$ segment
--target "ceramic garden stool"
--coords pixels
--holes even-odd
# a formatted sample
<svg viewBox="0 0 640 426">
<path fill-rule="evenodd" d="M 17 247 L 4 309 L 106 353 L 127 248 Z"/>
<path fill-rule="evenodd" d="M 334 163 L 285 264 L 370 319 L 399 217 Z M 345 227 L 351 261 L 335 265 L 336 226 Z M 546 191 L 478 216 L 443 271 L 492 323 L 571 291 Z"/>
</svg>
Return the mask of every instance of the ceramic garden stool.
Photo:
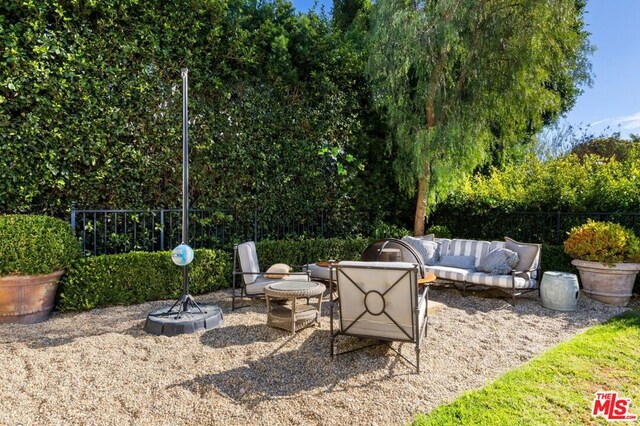
<svg viewBox="0 0 640 426">
<path fill-rule="evenodd" d="M 578 277 L 574 274 L 561 272 L 548 271 L 544 273 L 540 286 L 540 293 L 542 301 L 542 305 L 547 308 L 562 311 L 576 311 L 578 303 L 579 291 Z"/>
</svg>

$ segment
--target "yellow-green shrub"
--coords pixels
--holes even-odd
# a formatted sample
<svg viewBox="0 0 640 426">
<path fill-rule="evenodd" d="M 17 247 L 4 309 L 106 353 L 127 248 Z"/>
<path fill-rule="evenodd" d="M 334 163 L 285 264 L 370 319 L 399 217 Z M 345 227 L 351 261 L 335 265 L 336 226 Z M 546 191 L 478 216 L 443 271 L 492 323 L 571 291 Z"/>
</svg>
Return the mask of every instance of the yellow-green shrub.
<svg viewBox="0 0 640 426">
<path fill-rule="evenodd" d="M 564 243 L 565 252 L 572 257 L 581 260 L 598 262 L 609 264 L 624 262 L 640 262 L 640 241 L 632 231 L 618 224 L 607 222 L 588 221 L 586 224 L 574 228 L 570 231 L 568 239 Z"/>
</svg>

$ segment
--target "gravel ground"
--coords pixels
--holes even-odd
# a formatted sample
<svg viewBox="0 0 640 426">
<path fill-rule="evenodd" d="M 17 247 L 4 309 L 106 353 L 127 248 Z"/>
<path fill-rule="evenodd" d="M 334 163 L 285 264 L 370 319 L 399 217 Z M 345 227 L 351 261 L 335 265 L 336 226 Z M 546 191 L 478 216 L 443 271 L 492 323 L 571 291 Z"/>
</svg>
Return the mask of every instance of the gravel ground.
<svg viewBox="0 0 640 426">
<path fill-rule="evenodd" d="M 145 315 L 164 303 L 154 302 L 135 306 L 100 309 L 78 314 L 58 314 L 45 323 L 33 325 L 0 325 L 0 424 L 93 424 L 97 425 L 150 424 L 185 422 L 192 424 L 316 424 L 371 425 L 407 424 L 416 412 L 426 412 L 459 396 L 463 391 L 479 387 L 562 341 L 625 310 L 582 298 L 577 312 L 563 313 L 543 308 L 535 296 L 520 298 L 514 308 L 492 291 L 471 293 L 463 298 L 455 289 L 434 289 L 430 298 L 447 306 L 431 317 L 427 338 L 421 356 L 422 370 L 420 376 L 404 361 L 387 348 L 377 347 L 342 356 L 332 361 L 329 356 L 328 317 L 323 316 L 321 326 L 308 328 L 292 336 L 285 331 L 266 326 L 265 302 L 252 301 L 250 307 L 230 313 L 230 293 L 223 291 L 197 297 L 199 301 L 217 303 L 225 313 L 225 325 L 219 329 L 171 338 L 148 335 L 143 330 Z M 401 351 L 411 359 L 414 347 L 405 343 Z"/>
</svg>

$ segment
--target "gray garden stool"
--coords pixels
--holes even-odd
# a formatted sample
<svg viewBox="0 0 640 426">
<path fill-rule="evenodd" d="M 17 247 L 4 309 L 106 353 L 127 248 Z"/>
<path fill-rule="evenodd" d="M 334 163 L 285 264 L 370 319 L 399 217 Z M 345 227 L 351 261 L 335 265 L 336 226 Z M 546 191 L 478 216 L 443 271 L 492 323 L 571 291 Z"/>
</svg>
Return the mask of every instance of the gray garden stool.
<svg viewBox="0 0 640 426">
<path fill-rule="evenodd" d="M 562 272 L 548 271 L 544 273 L 540 286 L 540 293 L 542 301 L 542 305 L 547 308 L 562 311 L 573 311 L 577 309 L 579 293 L 578 277 L 574 274 Z"/>
</svg>

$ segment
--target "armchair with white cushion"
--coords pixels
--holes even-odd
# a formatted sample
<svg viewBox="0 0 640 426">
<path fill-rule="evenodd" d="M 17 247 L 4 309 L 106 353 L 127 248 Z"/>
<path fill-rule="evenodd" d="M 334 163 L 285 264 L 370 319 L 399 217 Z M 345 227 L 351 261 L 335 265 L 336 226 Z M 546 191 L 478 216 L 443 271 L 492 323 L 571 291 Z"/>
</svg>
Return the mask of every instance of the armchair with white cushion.
<svg viewBox="0 0 640 426">
<path fill-rule="evenodd" d="M 372 345 L 336 353 L 338 336 L 351 336 L 374 339 L 378 345 L 380 340 L 390 342 L 397 341 L 415 344 L 415 364 L 407 359 L 389 343 L 388 346 L 420 372 L 420 350 L 426 334 L 427 322 L 428 287 L 426 286 L 420 291 L 418 280 L 420 266 L 414 263 L 402 262 L 343 262 L 332 266 L 336 272 L 336 282 L 330 283 L 337 286 L 337 298 L 330 301 L 331 357 L 363 349 Z M 334 331 L 334 320 L 339 324 Z"/>
<path fill-rule="evenodd" d="M 236 298 L 243 298 L 264 297 L 264 287 L 269 284 L 279 282 L 283 280 L 291 280 L 310 281 L 310 276 L 308 272 L 290 272 L 288 265 L 280 264 L 274 265 L 266 271 L 262 272 L 259 264 L 255 242 L 250 241 L 234 246 L 233 268 L 232 281 L 232 311 L 236 309 Z"/>
</svg>

